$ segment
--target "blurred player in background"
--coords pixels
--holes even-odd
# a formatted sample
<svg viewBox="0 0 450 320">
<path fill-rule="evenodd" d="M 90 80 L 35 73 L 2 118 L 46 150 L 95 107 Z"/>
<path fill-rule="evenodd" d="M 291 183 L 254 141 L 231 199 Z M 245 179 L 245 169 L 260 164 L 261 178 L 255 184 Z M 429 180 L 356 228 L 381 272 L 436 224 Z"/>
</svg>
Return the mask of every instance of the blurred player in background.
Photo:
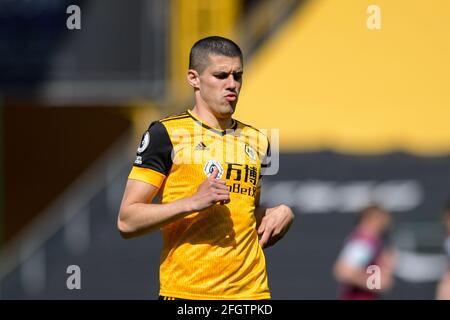
<svg viewBox="0 0 450 320">
<path fill-rule="evenodd" d="M 294 214 L 285 204 L 268 209 L 259 205 L 262 168 L 269 153 L 269 140 L 257 130 L 232 118 L 238 99 L 242 83 L 243 61 L 240 48 L 233 41 L 220 37 L 209 37 L 196 42 L 191 50 L 187 80 L 194 90 L 195 105 L 192 110 L 151 123 L 143 137 L 125 189 L 118 219 L 118 228 L 125 238 L 141 235 L 161 228 L 164 242 L 160 263 L 160 299 L 266 299 L 270 298 L 264 253 L 262 249 L 271 246 L 284 236 L 293 221 Z M 152 205 L 152 201 L 159 192 L 160 203 Z"/>
<path fill-rule="evenodd" d="M 394 255 L 392 249 L 386 249 L 383 243 L 383 238 L 387 233 L 391 224 L 391 215 L 377 205 L 372 205 L 365 208 L 360 212 L 355 230 L 347 237 L 342 250 L 338 257 L 333 269 L 334 275 L 339 284 L 339 298 L 345 300 L 371 300 L 379 298 L 380 293 L 390 290 L 393 284 Z M 369 277 L 373 276 L 372 271 L 368 270 L 368 267 L 373 265 L 378 266 L 380 271 L 380 286 L 373 288 L 367 284 Z"/>
<path fill-rule="evenodd" d="M 450 300 L 450 199 L 444 208 L 443 221 L 445 226 L 446 232 L 446 236 L 444 244 L 445 250 L 447 257 L 447 267 L 437 287 L 436 299 L 441 300 Z"/>
</svg>

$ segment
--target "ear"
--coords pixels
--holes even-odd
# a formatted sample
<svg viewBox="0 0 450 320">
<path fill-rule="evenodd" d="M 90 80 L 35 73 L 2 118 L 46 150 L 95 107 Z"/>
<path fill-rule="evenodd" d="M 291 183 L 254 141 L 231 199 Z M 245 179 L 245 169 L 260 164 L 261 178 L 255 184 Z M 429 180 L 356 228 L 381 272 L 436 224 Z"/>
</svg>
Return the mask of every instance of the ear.
<svg viewBox="0 0 450 320">
<path fill-rule="evenodd" d="M 190 85 L 194 88 L 198 88 L 199 86 L 199 75 L 197 71 L 193 69 L 189 69 L 189 70 L 187 74 L 187 80 Z"/>
</svg>

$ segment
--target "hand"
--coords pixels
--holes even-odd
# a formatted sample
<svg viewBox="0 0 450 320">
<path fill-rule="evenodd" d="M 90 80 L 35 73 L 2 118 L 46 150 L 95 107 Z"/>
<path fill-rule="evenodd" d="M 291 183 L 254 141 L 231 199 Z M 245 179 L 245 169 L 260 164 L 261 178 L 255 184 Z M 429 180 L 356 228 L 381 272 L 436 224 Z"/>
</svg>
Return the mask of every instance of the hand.
<svg viewBox="0 0 450 320">
<path fill-rule="evenodd" d="M 230 199 L 230 193 L 229 189 L 224 180 L 216 179 L 218 174 L 218 169 L 214 168 L 212 173 L 199 187 L 194 195 L 190 197 L 191 211 L 200 211 L 205 209 L 219 202 L 221 204 L 229 203 Z"/>
<path fill-rule="evenodd" d="M 268 208 L 264 216 L 258 229 L 258 234 L 260 237 L 259 243 L 263 249 L 272 246 L 284 236 L 292 224 L 293 223 L 294 215 L 292 211 L 288 206 L 284 205 L 280 205 L 273 208 Z"/>
</svg>

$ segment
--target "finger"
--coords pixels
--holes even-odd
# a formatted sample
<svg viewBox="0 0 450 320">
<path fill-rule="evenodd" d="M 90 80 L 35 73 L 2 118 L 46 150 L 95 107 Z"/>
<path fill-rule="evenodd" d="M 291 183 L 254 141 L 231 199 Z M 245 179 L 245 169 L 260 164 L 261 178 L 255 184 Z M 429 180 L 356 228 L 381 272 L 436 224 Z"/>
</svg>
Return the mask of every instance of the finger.
<svg viewBox="0 0 450 320">
<path fill-rule="evenodd" d="M 220 205 L 224 205 L 230 203 L 230 199 L 226 200 L 221 200 L 219 203 Z"/>
<path fill-rule="evenodd" d="M 229 196 L 230 195 L 230 191 L 227 189 L 215 189 L 214 192 L 217 195 L 225 195 Z"/>
<path fill-rule="evenodd" d="M 218 171 L 219 172 L 216 166 L 215 168 L 214 166 L 213 171 L 209 177 L 208 179 L 213 180 L 215 180 L 218 175 Z"/>
<path fill-rule="evenodd" d="M 258 229 L 258 235 L 264 234 L 263 233 L 265 230 L 266 225 L 266 221 L 267 220 L 263 219 Z"/>
<path fill-rule="evenodd" d="M 224 205 L 230 203 L 230 199 L 226 199 L 228 200 L 223 200 L 219 203 L 222 205 Z"/>
<path fill-rule="evenodd" d="M 227 185 L 214 182 L 213 185 L 213 187 L 219 190 L 229 190 L 229 187 Z"/>
<path fill-rule="evenodd" d="M 263 234 L 259 242 L 260 246 L 263 248 L 265 248 L 266 247 L 271 235 L 272 230 L 268 229 L 266 229 Z"/>
<path fill-rule="evenodd" d="M 273 232 L 271 236 L 268 240 L 265 246 L 265 248 L 267 248 L 272 246 L 282 238 L 280 235 L 274 235 Z"/>
<path fill-rule="evenodd" d="M 228 201 L 230 200 L 229 195 L 224 194 L 222 195 L 216 195 L 215 198 L 215 202 L 219 202 Z"/>
</svg>

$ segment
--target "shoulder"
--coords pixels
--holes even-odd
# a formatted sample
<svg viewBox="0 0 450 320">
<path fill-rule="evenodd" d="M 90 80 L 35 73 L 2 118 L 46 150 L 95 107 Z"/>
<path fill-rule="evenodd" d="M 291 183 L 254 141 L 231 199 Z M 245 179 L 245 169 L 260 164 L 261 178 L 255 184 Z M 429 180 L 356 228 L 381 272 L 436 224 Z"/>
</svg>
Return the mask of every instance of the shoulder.
<svg viewBox="0 0 450 320">
<path fill-rule="evenodd" d="M 250 132 L 256 134 L 260 134 L 265 136 L 262 131 L 250 125 L 238 120 L 234 119 L 235 122 L 236 120 L 237 125 L 237 129 L 245 130 L 246 132 Z"/>
<path fill-rule="evenodd" d="M 161 123 L 172 121 L 185 119 L 186 118 L 190 118 L 190 116 L 187 111 L 174 115 L 171 115 L 163 118 L 159 120 L 157 120 Z"/>
<path fill-rule="evenodd" d="M 150 134 L 157 135 L 163 134 L 164 135 L 170 134 L 170 128 L 178 128 L 182 127 L 185 122 L 191 118 L 187 112 L 182 113 L 168 116 L 151 122 L 147 130 Z"/>
<path fill-rule="evenodd" d="M 187 111 L 179 114 L 168 116 L 154 122 L 157 122 L 159 127 L 164 127 L 167 131 L 169 134 L 175 129 L 180 129 L 184 128 L 189 129 L 192 125 L 192 118 Z"/>
</svg>

